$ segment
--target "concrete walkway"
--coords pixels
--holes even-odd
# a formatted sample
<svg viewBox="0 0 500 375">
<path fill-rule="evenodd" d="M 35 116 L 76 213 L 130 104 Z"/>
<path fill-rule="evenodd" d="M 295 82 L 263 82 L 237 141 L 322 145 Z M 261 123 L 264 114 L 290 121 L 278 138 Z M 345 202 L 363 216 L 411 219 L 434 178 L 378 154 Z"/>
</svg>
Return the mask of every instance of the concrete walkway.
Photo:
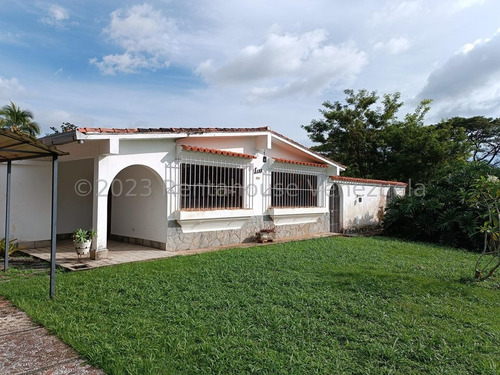
<svg viewBox="0 0 500 375">
<path fill-rule="evenodd" d="M 16 308 L 9 302 L 0 297 L 0 374 L 4 375 L 26 374 L 63 375 L 67 374 L 78 375 L 96 375 L 105 374 L 102 370 L 89 366 L 73 349 L 51 334 L 43 327 L 35 324 L 24 312 Z"/>
</svg>

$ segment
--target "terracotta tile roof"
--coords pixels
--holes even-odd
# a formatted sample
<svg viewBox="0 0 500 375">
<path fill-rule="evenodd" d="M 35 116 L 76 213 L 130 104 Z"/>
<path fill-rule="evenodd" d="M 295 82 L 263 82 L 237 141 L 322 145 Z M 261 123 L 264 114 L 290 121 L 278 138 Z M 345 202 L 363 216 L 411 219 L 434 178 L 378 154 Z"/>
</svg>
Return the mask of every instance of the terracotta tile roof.
<svg viewBox="0 0 500 375">
<path fill-rule="evenodd" d="M 275 161 L 281 163 L 295 164 L 300 165 L 316 167 L 326 168 L 329 167 L 325 164 L 314 163 L 312 162 L 298 161 L 281 158 L 274 158 Z"/>
<path fill-rule="evenodd" d="M 407 184 L 402 182 L 392 181 L 369 179 L 358 178 L 343 176 L 330 176 L 330 179 L 337 181 L 341 181 L 359 183 L 375 184 L 384 185 L 391 185 L 405 187 L 407 186 Z"/>
<path fill-rule="evenodd" d="M 165 128 L 134 128 L 130 129 L 112 128 L 92 128 L 84 127 L 78 129 L 79 132 L 87 134 L 91 133 L 95 133 L 99 134 L 103 133 L 108 134 L 125 134 L 164 133 L 171 133 L 175 134 L 178 133 L 199 134 L 215 132 L 252 132 L 269 131 L 270 127 L 264 126 L 266 127 L 244 128 L 201 128 L 175 128 L 171 127 Z"/>
<path fill-rule="evenodd" d="M 136 128 L 132 129 L 110 128 L 91 128 L 86 127 L 82 128 L 78 128 L 78 131 L 82 133 L 88 134 L 89 133 L 106 133 L 106 134 L 110 133 L 117 134 L 138 133 L 138 129 Z"/>
<path fill-rule="evenodd" d="M 191 151 L 207 153 L 218 154 L 228 156 L 246 158 L 250 159 L 254 159 L 257 158 L 253 155 L 248 154 L 222 150 L 217 149 L 205 148 L 195 146 L 185 145 L 181 145 L 183 149 L 187 151 Z"/>
</svg>

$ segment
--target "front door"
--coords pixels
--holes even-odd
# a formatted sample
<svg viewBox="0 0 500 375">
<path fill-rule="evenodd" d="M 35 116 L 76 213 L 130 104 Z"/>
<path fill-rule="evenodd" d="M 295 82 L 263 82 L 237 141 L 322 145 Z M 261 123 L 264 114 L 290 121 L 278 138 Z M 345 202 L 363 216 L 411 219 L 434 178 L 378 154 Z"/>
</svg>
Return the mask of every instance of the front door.
<svg viewBox="0 0 500 375">
<path fill-rule="evenodd" d="M 330 232 L 335 233 L 340 233 L 341 229 L 340 220 L 340 193 L 338 185 L 334 184 L 331 188 L 330 193 L 329 203 L 330 221 Z"/>
</svg>

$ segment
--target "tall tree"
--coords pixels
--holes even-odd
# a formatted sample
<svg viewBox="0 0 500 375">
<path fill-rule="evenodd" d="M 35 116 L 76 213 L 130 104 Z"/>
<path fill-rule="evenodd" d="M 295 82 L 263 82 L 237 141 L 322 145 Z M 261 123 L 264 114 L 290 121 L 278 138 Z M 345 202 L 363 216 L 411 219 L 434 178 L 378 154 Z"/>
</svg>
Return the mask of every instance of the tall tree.
<svg viewBox="0 0 500 375">
<path fill-rule="evenodd" d="M 310 140 L 320 144 L 312 147 L 317 151 L 333 159 L 349 166 L 348 174 L 360 177 L 375 177 L 380 161 L 380 147 L 384 145 L 384 141 L 380 136 L 380 130 L 387 125 L 396 121 L 396 113 L 403 104 L 399 99 L 401 94 L 384 95 L 382 103 L 384 107 L 375 107 L 379 98 L 375 91 L 369 92 L 365 90 L 361 90 L 356 93 L 352 90 L 345 90 L 346 98 L 346 105 L 338 101 L 332 103 L 328 101 L 323 103 L 324 109 L 319 110 L 324 118 L 317 120 L 312 120 L 310 124 L 302 127 L 309 133 Z"/>
<path fill-rule="evenodd" d="M 34 116 L 32 112 L 28 110 L 24 110 L 17 106 L 14 102 L 10 101 L 10 105 L 3 106 L 0 110 L 0 128 L 9 129 L 15 132 L 26 134 L 32 137 L 37 137 L 40 133 L 40 128 L 38 124 L 33 121 Z"/>
<path fill-rule="evenodd" d="M 483 116 L 476 116 L 471 118 L 455 117 L 444 121 L 439 125 L 444 126 L 451 126 L 454 128 L 462 128 L 467 136 L 467 137 L 472 149 L 471 159 L 474 161 L 484 161 L 491 165 L 498 166 L 500 165 L 500 119 L 487 118 Z"/>
<path fill-rule="evenodd" d="M 377 106 L 379 99 L 375 92 L 346 90 L 346 104 L 325 102 L 323 106 L 327 109 L 320 110 L 324 118 L 317 120 L 312 120 L 310 124 L 304 127 L 312 141 L 319 144 L 312 147 L 318 152 L 348 166 L 346 174 L 357 177 L 383 179 L 422 182 L 426 181 L 444 165 L 457 160 L 465 160 L 469 153 L 469 146 L 465 141 L 466 137 L 461 129 L 450 126 L 424 126 L 424 118 L 430 107 L 430 100 L 423 100 L 412 113 L 407 113 L 401 121 L 396 114 L 403 104 L 400 100 L 400 94 L 384 95 L 381 104 Z"/>
</svg>

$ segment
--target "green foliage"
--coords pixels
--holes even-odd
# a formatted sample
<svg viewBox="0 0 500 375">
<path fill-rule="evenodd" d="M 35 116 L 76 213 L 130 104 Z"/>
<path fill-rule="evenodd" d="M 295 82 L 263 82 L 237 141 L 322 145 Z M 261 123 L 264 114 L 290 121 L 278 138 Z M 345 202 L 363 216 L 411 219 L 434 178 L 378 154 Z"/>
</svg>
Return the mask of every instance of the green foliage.
<svg viewBox="0 0 500 375">
<path fill-rule="evenodd" d="M 24 110 L 17 106 L 11 100 L 10 105 L 3 106 L 0 110 L 0 128 L 12 130 L 12 131 L 28 135 L 32 137 L 37 137 L 40 133 L 40 128 L 38 124 L 33 121 L 34 116 L 32 112 L 28 110 Z"/>
<path fill-rule="evenodd" d="M 450 126 L 456 129 L 463 129 L 472 148 L 472 155 L 471 157 L 473 161 L 484 161 L 492 165 L 498 166 L 500 162 L 499 158 L 500 154 L 500 119 L 485 118 L 484 116 L 477 116 L 469 118 L 455 117 L 445 121 L 441 125 L 446 126 Z"/>
<path fill-rule="evenodd" d="M 80 352 L 91 363 L 104 369 L 107 374 L 462 374 L 494 374 L 499 372 L 500 322 L 500 295 L 492 282 L 477 284 L 469 283 L 470 265 L 476 255 L 423 244 L 409 243 L 382 238 L 349 238 L 335 237 L 258 247 L 231 250 L 102 268 L 85 272 L 58 273 L 56 300 L 50 300 L 47 292 L 48 276 L 7 274 L 11 281 L 1 284 L 1 293 Z"/>
<path fill-rule="evenodd" d="M 385 232 L 390 235 L 412 240 L 425 241 L 465 248 L 479 252 L 482 247 L 482 237 L 477 228 L 481 222 L 480 218 L 484 212 L 483 208 L 477 206 L 471 207 L 464 195 L 474 189 L 477 179 L 487 175 L 500 175 L 500 171 L 482 162 L 462 162 L 442 169 L 425 187 L 425 194 L 415 194 L 411 193 L 405 196 L 397 198 L 389 204 L 383 222 Z"/>
<path fill-rule="evenodd" d="M 14 253 L 19 250 L 17 239 L 10 239 L 9 242 L 9 249 L 8 254 L 10 255 Z M 4 238 L 0 240 L 0 256 L 5 257 L 6 241 L 6 239 Z"/>
<path fill-rule="evenodd" d="M 89 230 L 85 230 L 81 228 L 79 228 L 73 233 L 72 238 L 75 242 L 81 243 L 85 242 L 90 241 L 97 235 L 96 231 L 91 229 Z"/>
<path fill-rule="evenodd" d="M 54 126 L 50 127 L 50 128 L 52 131 L 53 132 L 46 135 L 48 135 L 64 133 L 76 130 L 78 129 L 78 126 L 74 124 L 67 122 L 63 122 L 59 130 L 58 128 Z"/>
<path fill-rule="evenodd" d="M 353 90 L 345 90 L 346 98 L 346 105 L 338 101 L 333 103 L 327 102 L 323 103 L 324 110 L 320 110 L 323 119 L 311 121 L 309 125 L 303 127 L 309 134 L 310 139 L 319 145 L 312 147 L 317 151 L 339 162 L 349 166 L 348 173 L 355 176 L 368 177 L 377 177 L 376 173 L 380 160 L 380 148 L 384 141 L 380 133 L 384 127 L 396 121 L 396 113 L 403 104 L 399 99 L 401 94 L 385 95 L 382 102 L 384 108 L 378 107 L 374 108 L 379 99 L 375 91 L 369 92 L 362 90 L 355 94 Z"/>
<path fill-rule="evenodd" d="M 484 237 L 484 243 L 482 255 L 476 263 L 476 279 L 484 280 L 492 276 L 495 271 L 500 267 L 500 180 L 495 176 L 482 176 L 476 181 L 467 195 L 468 201 L 472 207 L 479 209 L 479 219 L 482 223 L 479 228 Z"/>
<path fill-rule="evenodd" d="M 304 127 L 312 141 L 319 144 L 313 147 L 317 151 L 349 167 L 345 174 L 358 177 L 407 181 L 410 179 L 421 182 L 428 181 L 441 167 L 458 160 L 464 160 L 468 157 L 471 147 L 463 130 L 450 125 L 424 126 L 424 118 L 430 107 L 430 100 L 423 100 L 412 113 L 405 114 L 403 121 L 398 119 L 397 112 L 403 104 L 400 100 L 400 94 L 384 95 L 380 106 L 376 106 L 380 99 L 375 92 L 369 92 L 362 90 L 355 94 L 353 90 L 345 90 L 347 104 L 324 102 L 325 109 L 320 111 L 324 117 L 319 120 L 312 120 L 310 124 Z"/>
</svg>

